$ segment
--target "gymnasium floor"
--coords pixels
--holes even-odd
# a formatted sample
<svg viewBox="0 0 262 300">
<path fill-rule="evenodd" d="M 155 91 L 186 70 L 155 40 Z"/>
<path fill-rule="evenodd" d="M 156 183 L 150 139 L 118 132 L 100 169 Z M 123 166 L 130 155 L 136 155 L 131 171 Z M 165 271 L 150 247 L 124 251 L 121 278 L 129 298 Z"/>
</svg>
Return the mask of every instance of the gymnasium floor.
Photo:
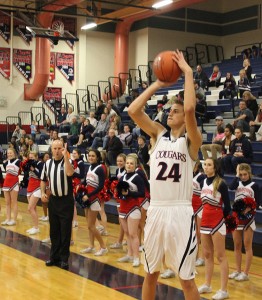
<svg viewBox="0 0 262 300">
<path fill-rule="evenodd" d="M 19 212 L 17 226 L 0 226 L 0 284 L 1 288 L 0 295 L 0 300 L 33 299 L 72 299 L 90 299 L 91 296 L 93 300 L 114 299 L 120 300 L 129 299 L 141 299 L 141 291 L 144 273 L 142 264 L 139 268 L 133 268 L 131 264 L 119 263 L 115 261 L 125 254 L 125 250 L 110 250 L 106 256 L 96 257 L 92 254 L 83 255 L 78 252 L 88 245 L 88 234 L 85 217 L 78 217 L 79 226 L 73 230 L 75 243 L 71 248 L 70 271 L 65 271 L 55 267 L 46 267 L 44 261 L 49 258 L 49 245 L 44 244 L 40 241 L 48 236 L 48 222 L 40 222 L 40 233 L 33 236 L 28 236 L 25 231 L 32 227 L 31 218 L 27 212 L 27 204 L 19 202 Z M 246 300 L 261 299 L 262 291 L 262 258 L 254 257 L 250 275 L 250 281 L 242 282 L 229 281 L 228 288 L 230 295 L 230 299 Z M 178 278 L 159 279 L 156 299 L 166 300 L 173 299 L 180 300 L 184 299 Z M 117 240 L 119 226 L 108 223 L 109 236 L 104 237 L 108 246 Z M 219 269 L 216 262 L 212 284 L 214 292 L 219 288 Z M 204 283 L 204 267 L 198 267 L 197 271 L 196 280 L 197 285 Z M 231 273 L 234 269 L 233 251 L 227 251 Z M 5 212 L 4 198 L 0 198 L 1 207 L 0 220 L 4 220 Z M 202 299 L 211 299 L 213 293 L 205 295 Z M 42 208 L 38 207 L 39 216 L 42 216 Z"/>
</svg>

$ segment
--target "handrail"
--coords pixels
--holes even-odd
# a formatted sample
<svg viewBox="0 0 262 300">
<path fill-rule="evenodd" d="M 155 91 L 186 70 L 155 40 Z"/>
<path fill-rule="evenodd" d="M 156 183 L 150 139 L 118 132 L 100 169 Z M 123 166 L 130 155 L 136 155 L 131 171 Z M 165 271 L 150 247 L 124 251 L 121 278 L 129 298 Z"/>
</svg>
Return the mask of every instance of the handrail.
<svg viewBox="0 0 262 300">
<path fill-rule="evenodd" d="M 208 50 L 207 49 L 207 45 L 205 44 L 200 43 L 196 43 L 195 45 L 197 57 L 197 64 L 201 64 L 202 63 L 202 59 L 206 57 L 207 55 Z M 198 51 L 198 46 L 206 48 L 204 49 L 206 50 L 203 50 L 199 52 Z M 200 54 L 202 54 L 202 57 L 200 57 Z"/>
<path fill-rule="evenodd" d="M 236 46 L 235 47 L 235 57 L 237 57 L 239 53 L 240 55 L 244 49 L 243 48 L 243 47 L 252 46 L 248 48 L 252 48 L 253 45 L 257 46 L 258 45 L 259 52 L 262 48 L 262 42 L 255 42 L 251 44 L 250 43 L 248 44 L 244 44 Z M 242 48 L 241 51 L 237 51 L 237 49 L 240 49 L 238 48 Z"/>
</svg>

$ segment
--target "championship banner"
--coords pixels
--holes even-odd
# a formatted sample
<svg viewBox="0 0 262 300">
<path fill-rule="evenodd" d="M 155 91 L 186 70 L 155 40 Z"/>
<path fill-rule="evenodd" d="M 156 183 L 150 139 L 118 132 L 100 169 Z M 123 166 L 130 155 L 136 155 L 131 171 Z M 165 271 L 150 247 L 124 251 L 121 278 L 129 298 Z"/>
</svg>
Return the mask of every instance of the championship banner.
<svg viewBox="0 0 262 300">
<path fill-rule="evenodd" d="M 54 87 L 47 87 L 43 95 L 43 103 L 44 101 L 54 113 L 57 113 L 61 108 L 62 90 L 62 88 Z"/>
<path fill-rule="evenodd" d="M 31 78 L 32 64 L 32 52 L 31 50 L 27 50 L 15 49 L 13 51 L 13 63 L 19 72 L 23 75 L 25 79 L 29 80 Z"/>
<path fill-rule="evenodd" d="M 4 78 L 9 79 L 10 77 L 10 48 L 0 48 L 0 72 Z"/>
<path fill-rule="evenodd" d="M 56 53 L 56 66 L 64 76 L 71 84 L 74 79 L 74 54 L 60 53 Z"/>
<path fill-rule="evenodd" d="M 76 18 L 64 17 L 58 16 L 54 16 L 53 22 L 52 25 L 52 29 L 58 30 L 61 29 L 69 31 L 69 32 L 75 36 L 77 35 L 77 23 Z M 66 42 L 73 51 L 74 41 L 66 40 Z"/>
<path fill-rule="evenodd" d="M 56 53 L 52 52 L 50 54 L 50 71 L 49 80 L 53 85 L 53 81 L 55 80 L 55 54 Z"/>
<path fill-rule="evenodd" d="M 19 19 L 14 18 L 14 31 L 29 45 L 32 40 L 32 36 L 30 32 L 28 31 L 27 31 L 25 23 L 22 21 L 17 20 Z"/>
<path fill-rule="evenodd" d="M 1 11 L 0 12 L 0 35 L 8 44 L 10 37 L 10 28 L 11 20 L 10 16 L 9 16 L 5 14 Z"/>
</svg>

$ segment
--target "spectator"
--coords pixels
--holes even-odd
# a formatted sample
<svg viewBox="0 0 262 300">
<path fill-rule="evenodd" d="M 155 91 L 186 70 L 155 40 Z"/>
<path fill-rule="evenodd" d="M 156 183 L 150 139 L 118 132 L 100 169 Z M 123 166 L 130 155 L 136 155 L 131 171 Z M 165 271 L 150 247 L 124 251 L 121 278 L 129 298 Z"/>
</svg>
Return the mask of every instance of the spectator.
<svg viewBox="0 0 262 300">
<path fill-rule="evenodd" d="M 90 113 L 88 118 L 90 122 L 90 126 L 91 124 L 95 129 L 98 123 L 97 119 L 95 117 L 95 112 L 90 112 Z"/>
<path fill-rule="evenodd" d="M 35 119 L 34 121 L 33 119 L 32 122 L 30 126 L 31 136 L 31 137 L 35 142 L 37 129 L 36 123 Z"/>
<path fill-rule="evenodd" d="M 231 174 L 236 172 L 236 168 L 238 164 L 243 163 L 251 164 L 253 157 L 253 151 L 252 146 L 250 142 L 243 133 L 242 127 L 236 127 L 235 130 L 235 135 L 236 137 L 232 142 L 230 146 L 230 154 L 226 156 L 221 159 L 221 165 L 223 173 L 227 173 Z"/>
<path fill-rule="evenodd" d="M 149 166 L 148 164 L 150 156 L 149 157 L 149 152 L 148 147 L 146 143 L 146 138 L 142 135 L 138 137 L 137 142 L 138 142 L 137 153 L 139 160 L 142 164 L 148 176 L 149 176 Z"/>
<path fill-rule="evenodd" d="M 103 113 L 101 116 L 100 122 L 99 120 L 97 127 L 91 135 L 92 138 L 94 138 L 91 148 L 93 149 L 97 149 L 98 148 L 98 144 L 106 134 L 107 130 L 109 126 L 109 124 L 106 120 L 106 114 Z"/>
<path fill-rule="evenodd" d="M 104 112 L 104 108 L 106 107 L 102 100 L 98 100 L 97 103 L 97 105 L 95 113 L 95 118 L 99 121 L 101 118 L 101 116 Z"/>
<path fill-rule="evenodd" d="M 221 71 L 220 73 L 219 68 L 216 64 L 213 68 L 213 71 L 209 79 L 208 87 L 219 87 L 221 79 Z"/>
<path fill-rule="evenodd" d="M 219 99 L 226 98 L 232 98 L 232 99 L 237 95 L 236 88 L 236 83 L 234 78 L 232 74 L 228 72 L 226 75 L 226 78 L 224 84 L 224 88 L 223 90 L 219 92 Z"/>
<path fill-rule="evenodd" d="M 257 115 L 258 109 L 258 105 L 256 99 L 256 97 L 252 95 L 252 93 L 248 91 L 245 91 L 243 94 L 243 99 L 246 103 L 247 108 L 251 110 L 253 114 L 254 118 L 255 119 Z"/>
<path fill-rule="evenodd" d="M 250 62 L 251 61 L 247 58 L 245 59 L 244 59 L 243 63 L 243 67 L 245 71 L 246 77 L 248 80 L 250 84 L 253 80 L 251 74 L 252 76 L 252 68 Z"/>
<path fill-rule="evenodd" d="M 17 140 L 19 140 L 22 135 L 23 137 L 23 133 L 21 128 L 19 124 L 16 124 L 15 130 L 14 131 L 12 135 L 12 137 L 16 137 Z"/>
<path fill-rule="evenodd" d="M 73 109 L 72 107 L 68 107 L 66 118 L 62 123 L 59 128 L 59 132 L 68 132 L 70 131 L 70 127 L 72 123 L 72 121 L 75 116 L 73 113 Z"/>
<path fill-rule="evenodd" d="M 105 147 L 105 149 L 107 152 L 107 163 L 110 165 L 116 165 L 116 159 L 118 155 L 119 154 L 123 152 L 123 145 L 120 140 L 115 134 L 115 130 L 114 129 L 110 129 L 109 132 L 109 139 Z"/>
<path fill-rule="evenodd" d="M 209 80 L 206 74 L 203 70 L 201 65 L 197 65 L 196 72 L 194 76 L 195 83 L 196 82 L 198 82 L 199 86 L 203 89 L 207 89 L 208 91 L 208 84 Z"/>
<path fill-rule="evenodd" d="M 254 117 L 252 111 L 246 107 L 246 102 L 243 100 L 241 100 L 239 104 L 239 111 L 236 116 L 236 119 L 234 120 L 232 125 L 235 127 L 238 126 L 238 127 L 242 127 L 243 131 L 249 131 L 250 129 L 249 123 L 254 120 Z"/>
<path fill-rule="evenodd" d="M 225 127 L 224 132 L 225 136 L 223 140 L 222 141 L 222 147 L 221 151 L 222 153 L 222 157 L 223 157 L 230 154 L 230 146 L 232 141 L 236 138 L 234 134 L 234 129 L 232 125 L 231 124 L 227 124 Z"/>
<path fill-rule="evenodd" d="M 247 80 L 245 69 L 241 69 L 243 70 L 240 70 L 239 74 L 240 78 L 239 77 L 237 89 L 239 91 L 239 95 L 241 99 L 242 97 L 244 92 L 246 91 L 250 91 L 250 84 L 248 78 Z"/>
<path fill-rule="evenodd" d="M 154 121 L 158 121 L 156 122 L 162 123 L 163 111 L 163 104 L 159 103 L 157 106 L 157 110 L 152 116 L 152 120 Z"/>
<path fill-rule="evenodd" d="M 56 125 L 58 127 L 64 123 L 66 119 L 67 114 L 64 106 L 62 106 L 59 114 L 57 118 Z"/>
<path fill-rule="evenodd" d="M 79 132 L 79 124 L 77 123 L 77 119 L 75 115 L 72 119 L 72 121 L 70 125 L 70 129 L 69 133 L 67 137 L 68 139 L 68 146 L 71 146 L 77 142 L 79 138 L 78 136 Z"/>
<path fill-rule="evenodd" d="M 107 104 L 111 105 L 111 109 L 112 107 L 113 111 L 117 112 L 115 113 L 120 116 L 121 115 L 119 110 L 117 106 L 115 105 L 111 99 L 109 100 L 108 100 Z"/>
<path fill-rule="evenodd" d="M 37 144 L 36 144 L 32 138 L 29 138 L 28 141 L 28 147 L 29 145 L 28 149 L 30 152 L 34 152 L 38 154 L 39 153 L 39 149 Z"/>
<path fill-rule="evenodd" d="M 204 90 L 199 84 L 199 83 L 196 79 L 194 82 L 195 92 L 197 96 L 198 94 L 198 99 L 203 100 L 207 99 L 206 98 Z"/>
<path fill-rule="evenodd" d="M 124 132 L 119 135 L 118 136 L 118 137 L 122 143 L 124 147 L 125 146 L 126 147 L 131 145 L 133 137 L 131 131 L 131 127 L 127 124 L 125 124 L 124 127 Z"/>
<path fill-rule="evenodd" d="M 91 136 L 95 129 L 90 123 L 90 121 L 89 119 L 85 119 L 84 122 L 84 126 L 82 127 L 82 131 L 80 133 L 78 141 L 76 145 L 73 146 L 82 146 L 83 143 L 85 143 L 87 147 L 91 145 L 93 140 L 93 138 Z"/>
<path fill-rule="evenodd" d="M 259 141 L 261 141 L 262 139 L 262 101 L 259 106 L 258 114 L 257 115 L 255 121 L 251 121 L 249 122 L 250 128 L 250 136 L 249 134 L 250 140 L 255 141 L 256 139 Z M 256 138 L 256 136 L 255 132 L 257 132 L 257 135 L 260 136 L 259 139 Z"/>
</svg>

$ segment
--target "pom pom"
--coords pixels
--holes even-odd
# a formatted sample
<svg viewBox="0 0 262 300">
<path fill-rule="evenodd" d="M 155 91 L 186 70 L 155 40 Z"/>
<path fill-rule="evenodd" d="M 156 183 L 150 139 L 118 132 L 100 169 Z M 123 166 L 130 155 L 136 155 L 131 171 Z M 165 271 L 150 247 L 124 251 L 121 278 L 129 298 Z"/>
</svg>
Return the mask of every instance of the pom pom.
<svg viewBox="0 0 262 300">
<path fill-rule="evenodd" d="M 124 191 L 128 191 L 129 187 L 129 186 L 128 182 L 124 181 L 119 181 L 116 188 L 117 188 L 118 198 L 123 199 L 121 200 L 126 200 L 126 195 L 123 195 L 122 193 L 123 189 Z"/>
<path fill-rule="evenodd" d="M 237 228 L 238 224 L 237 218 L 233 215 L 229 215 L 225 218 L 225 222 L 227 233 L 229 233 L 233 231 Z"/>
<path fill-rule="evenodd" d="M 113 180 L 115 181 L 112 181 L 110 186 L 110 190 L 113 195 L 113 196 L 116 200 L 118 197 L 117 188 L 118 180 Z"/>
<path fill-rule="evenodd" d="M 245 198 L 235 201 L 233 205 L 233 212 L 234 210 L 237 214 L 239 219 L 241 220 L 245 220 L 250 219 L 255 215 L 256 209 L 256 203 L 254 198 L 249 197 L 245 197 Z"/>
<path fill-rule="evenodd" d="M 244 201 L 247 207 L 248 207 L 252 210 L 256 210 L 256 204 L 255 199 L 250 197 L 246 197 L 245 199 L 244 197 Z"/>
<path fill-rule="evenodd" d="M 90 206 L 90 201 L 86 200 L 88 201 L 83 201 L 83 197 L 88 194 L 87 187 L 83 185 L 80 185 L 77 190 L 75 197 L 75 199 L 80 206 L 80 207 L 84 209 L 85 208 L 89 208 Z"/>
<path fill-rule="evenodd" d="M 244 211 L 246 208 L 245 201 L 244 203 L 243 199 L 240 199 L 236 201 L 233 204 L 233 211 L 237 212 L 238 214 Z"/>
</svg>

